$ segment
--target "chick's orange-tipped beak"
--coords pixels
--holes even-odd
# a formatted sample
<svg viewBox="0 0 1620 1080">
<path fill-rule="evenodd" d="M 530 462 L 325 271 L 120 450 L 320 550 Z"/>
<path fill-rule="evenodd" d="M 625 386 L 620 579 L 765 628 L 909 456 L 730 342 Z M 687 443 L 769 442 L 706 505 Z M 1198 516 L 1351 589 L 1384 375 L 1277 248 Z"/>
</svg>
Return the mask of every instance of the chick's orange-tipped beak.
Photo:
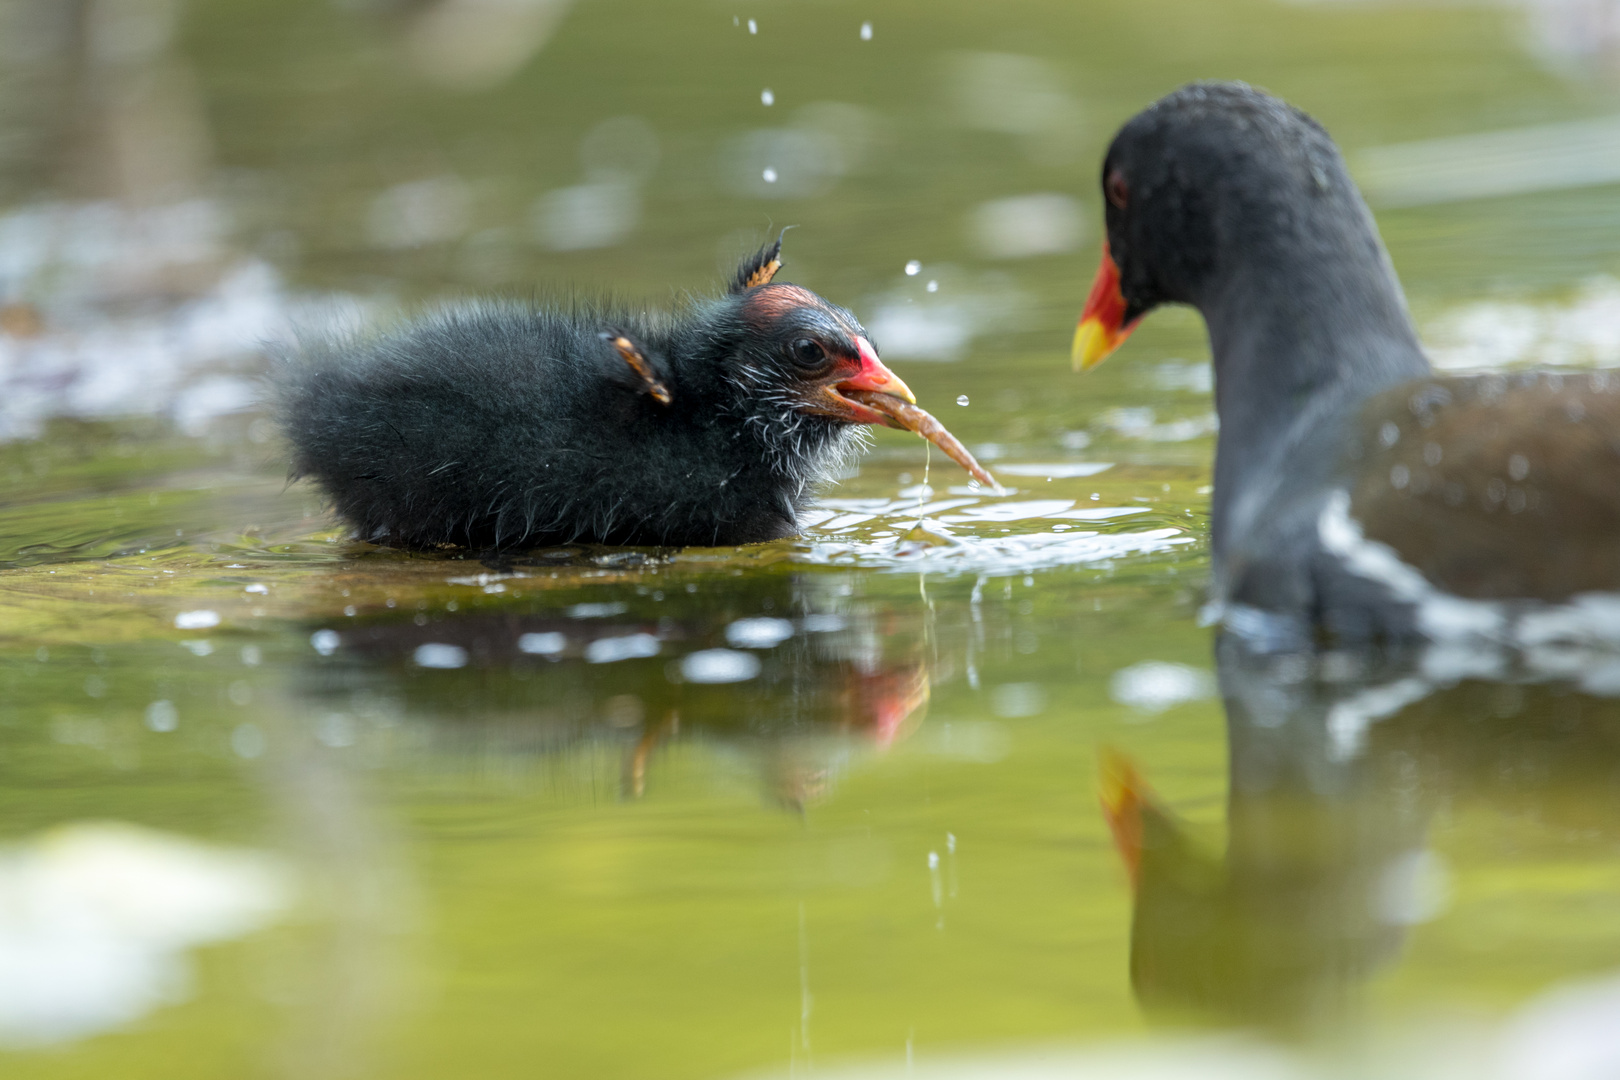
<svg viewBox="0 0 1620 1080">
<path fill-rule="evenodd" d="M 852 377 L 841 381 L 827 388 L 827 393 L 838 401 L 837 413 L 851 422 L 893 426 L 899 426 L 892 418 L 855 401 L 847 399 L 839 392 L 849 390 L 870 391 L 885 394 L 915 404 L 917 399 L 904 382 L 881 362 L 873 346 L 862 336 L 857 336 L 855 340 L 861 364 L 860 370 Z"/>
<path fill-rule="evenodd" d="M 1119 270 L 1105 241 L 1100 265 L 1076 329 L 1072 349 L 1073 366 L 1076 371 L 1087 371 L 1099 364 L 1118 347 L 1135 328 L 1140 319 L 1124 322 L 1127 305 L 1121 291 Z"/>
</svg>

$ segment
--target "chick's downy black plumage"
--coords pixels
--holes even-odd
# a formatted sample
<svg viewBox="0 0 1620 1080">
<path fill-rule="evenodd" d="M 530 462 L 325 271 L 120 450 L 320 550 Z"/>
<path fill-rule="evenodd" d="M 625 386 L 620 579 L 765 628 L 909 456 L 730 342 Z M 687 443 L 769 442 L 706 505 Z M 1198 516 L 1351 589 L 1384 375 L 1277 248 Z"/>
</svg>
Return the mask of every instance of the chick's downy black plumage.
<svg viewBox="0 0 1620 1080">
<path fill-rule="evenodd" d="M 904 384 L 883 366 L 854 315 L 801 287 L 774 282 L 781 241 L 744 261 L 725 296 L 692 302 L 676 313 L 636 311 L 604 303 L 560 307 L 484 302 L 455 306 L 379 337 L 311 342 L 283 360 L 273 378 L 281 421 L 292 448 L 291 475 L 314 479 L 364 539 L 399 546 L 513 547 L 580 542 L 647 545 L 739 544 L 791 536 L 815 486 L 864 444 L 858 427 L 884 418 L 839 392 L 857 388 L 914 400 Z"/>
</svg>

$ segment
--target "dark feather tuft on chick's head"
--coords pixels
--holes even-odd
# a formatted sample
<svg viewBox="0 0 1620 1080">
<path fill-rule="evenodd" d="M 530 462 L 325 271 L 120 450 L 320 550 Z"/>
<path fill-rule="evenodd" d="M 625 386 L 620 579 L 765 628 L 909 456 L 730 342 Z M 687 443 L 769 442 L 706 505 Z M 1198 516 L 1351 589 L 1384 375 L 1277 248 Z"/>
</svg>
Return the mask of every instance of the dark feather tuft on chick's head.
<svg viewBox="0 0 1620 1080">
<path fill-rule="evenodd" d="M 785 228 L 775 241 L 742 260 L 728 289 L 730 294 L 738 294 L 758 286 L 769 284 L 782 265 L 780 257 Z"/>
</svg>

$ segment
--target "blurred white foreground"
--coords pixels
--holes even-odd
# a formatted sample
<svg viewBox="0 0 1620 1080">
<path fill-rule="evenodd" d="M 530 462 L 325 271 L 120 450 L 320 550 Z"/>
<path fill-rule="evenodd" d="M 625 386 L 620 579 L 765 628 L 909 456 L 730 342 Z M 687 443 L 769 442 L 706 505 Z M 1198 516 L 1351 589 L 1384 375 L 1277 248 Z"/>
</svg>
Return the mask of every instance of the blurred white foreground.
<svg viewBox="0 0 1620 1080">
<path fill-rule="evenodd" d="M 122 1026 L 163 1005 L 187 998 L 191 971 L 184 952 L 194 946 L 236 938 L 264 926 L 289 903 L 291 890 L 288 874 L 273 858 L 256 852 L 215 847 L 170 834 L 121 823 L 89 823 L 58 827 L 24 843 L 0 849 L 0 1047 L 67 1042 Z"/>
</svg>

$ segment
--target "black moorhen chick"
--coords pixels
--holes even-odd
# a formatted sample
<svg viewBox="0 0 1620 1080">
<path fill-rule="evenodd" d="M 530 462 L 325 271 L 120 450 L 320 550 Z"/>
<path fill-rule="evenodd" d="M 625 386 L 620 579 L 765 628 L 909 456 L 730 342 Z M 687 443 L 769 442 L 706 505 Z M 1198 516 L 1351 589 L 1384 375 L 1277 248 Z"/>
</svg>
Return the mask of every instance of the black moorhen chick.
<svg viewBox="0 0 1620 1080">
<path fill-rule="evenodd" d="M 372 340 L 316 342 L 283 362 L 274 376 L 281 420 L 292 446 L 292 475 L 313 477 L 363 538 L 392 545 L 500 547 L 584 542 L 651 545 L 731 545 L 790 536 L 815 487 L 863 444 L 857 425 L 891 423 L 891 418 L 843 394 L 860 391 L 916 402 L 904 383 L 885 367 L 853 314 L 800 287 L 771 281 L 780 265 L 780 240 L 744 261 L 726 294 L 668 315 L 586 303 L 566 309 L 487 303 L 461 305 Z"/>
<path fill-rule="evenodd" d="M 1473 637 L 1520 645 L 1585 636 L 1620 637 L 1620 599 L 1590 595 L 1620 589 L 1620 375 L 1551 373 L 1436 377 L 1422 352 L 1398 282 L 1371 216 L 1329 135 L 1305 113 L 1244 84 L 1205 83 L 1183 87 L 1132 118 L 1115 137 L 1102 168 L 1107 237 L 1102 263 L 1076 332 L 1073 358 L 1080 369 L 1099 364 L 1152 308 L 1164 303 L 1192 304 L 1205 318 L 1212 348 L 1219 430 L 1212 511 L 1213 599 L 1231 629 L 1292 642 Z"/>
</svg>

